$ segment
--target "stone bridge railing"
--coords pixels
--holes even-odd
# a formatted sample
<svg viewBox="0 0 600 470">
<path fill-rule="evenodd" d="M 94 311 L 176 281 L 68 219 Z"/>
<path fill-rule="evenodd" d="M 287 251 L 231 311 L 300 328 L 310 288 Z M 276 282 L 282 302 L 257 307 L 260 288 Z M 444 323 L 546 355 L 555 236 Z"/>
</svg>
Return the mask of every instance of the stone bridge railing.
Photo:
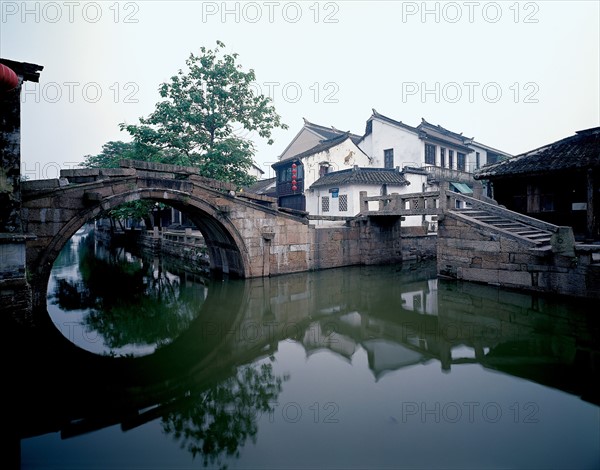
<svg viewBox="0 0 600 470">
<path fill-rule="evenodd" d="M 359 216 L 378 216 L 393 215 L 402 216 L 425 215 L 438 215 L 442 213 L 442 209 L 440 205 L 440 191 L 435 191 L 404 194 L 393 193 L 389 195 L 379 196 L 367 196 L 366 191 L 360 191 L 360 211 Z M 378 210 L 370 210 L 369 202 L 378 202 Z"/>
<path fill-rule="evenodd" d="M 509 210 L 504 207 L 494 203 L 461 194 L 456 192 L 445 190 L 443 196 L 440 200 L 440 206 L 444 209 L 452 210 L 456 209 L 465 208 L 483 210 L 492 214 L 509 218 L 512 220 L 526 224 L 539 229 L 554 233 L 558 231 L 559 226 Z M 462 201 L 463 205 L 458 204 Z"/>
<path fill-rule="evenodd" d="M 360 192 L 360 206 L 361 210 L 359 215 L 364 216 L 393 215 L 403 216 L 424 215 L 433 215 L 438 216 L 443 215 L 445 211 L 459 209 L 475 209 L 483 210 L 492 214 L 508 218 L 555 234 L 560 227 L 510 210 L 496 204 L 492 199 L 486 198 L 479 199 L 449 190 L 440 189 L 436 191 L 402 194 L 395 193 L 382 196 L 367 196 L 366 192 Z M 378 210 L 370 210 L 369 202 L 378 202 Z"/>
</svg>

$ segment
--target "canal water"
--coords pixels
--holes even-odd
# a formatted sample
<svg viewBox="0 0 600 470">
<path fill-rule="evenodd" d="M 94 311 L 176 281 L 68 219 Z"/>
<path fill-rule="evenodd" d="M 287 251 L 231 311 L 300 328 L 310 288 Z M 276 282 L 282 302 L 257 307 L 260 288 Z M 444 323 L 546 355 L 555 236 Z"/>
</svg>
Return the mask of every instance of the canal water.
<svg viewBox="0 0 600 470">
<path fill-rule="evenodd" d="M 11 387 L 9 422 L 24 469 L 345 468 L 448 468 L 591 469 L 600 467 L 600 393 L 594 382 L 599 376 L 600 316 L 581 302 L 437 279 L 431 262 L 399 266 L 355 267 L 250 280 L 212 279 L 200 272 L 187 272 L 174 262 L 101 246 L 91 232 L 78 234 L 65 246 L 52 271 L 47 294 L 47 326 L 33 338 L 24 335 L 8 371 Z"/>
</svg>

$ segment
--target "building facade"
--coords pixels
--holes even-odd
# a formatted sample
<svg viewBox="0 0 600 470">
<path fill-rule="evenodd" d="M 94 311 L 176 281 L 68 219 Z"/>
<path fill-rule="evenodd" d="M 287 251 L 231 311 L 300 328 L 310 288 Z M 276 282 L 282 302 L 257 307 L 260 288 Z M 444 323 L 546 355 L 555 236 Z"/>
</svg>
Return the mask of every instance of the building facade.
<svg viewBox="0 0 600 470">
<path fill-rule="evenodd" d="M 431 124 L 424 120 L 416 127 L 395 120 L 381 114 L 374 110 L 366 123 L 365 133 L 361 136 L 318 125 L 305 120 L 303 127 L 281 154 L 278 162 L 272 165 L 276 173 L 276 190 L 279 206 L 308 212 L 312 215 L 322 215 L 326 198 L 330 197 L 329 213 L 345 212 L 349 216 L 357 215 L 353 203 L 361 190 L 368 189 L 369 196 L 378 195 L 383 183 L 369 184 L 365 189 L 357 176 L 345 183 L 349 198 L 347 203 L 342 202 L 343 212 L 333 206 L 341 201 L 320 192 L 336 189 L 335 183 L 326 188 L 325 183 L 333 182 L 337 177 L 319 179 L 331 173 L 340 172 L 343 180 L 356 165 L 363 171 L 367 168 L 390 170 L 402 175 L 413 186 L 401 185 L 393 192 L 419 192 L 439 189 L 440 182 L 447 182 L 459 192 L 472 191 L 473 171 L 487 164 L 496 162 L 509 157 L 507 153 L 499 151 L 437 125 Z"/>
</svg>

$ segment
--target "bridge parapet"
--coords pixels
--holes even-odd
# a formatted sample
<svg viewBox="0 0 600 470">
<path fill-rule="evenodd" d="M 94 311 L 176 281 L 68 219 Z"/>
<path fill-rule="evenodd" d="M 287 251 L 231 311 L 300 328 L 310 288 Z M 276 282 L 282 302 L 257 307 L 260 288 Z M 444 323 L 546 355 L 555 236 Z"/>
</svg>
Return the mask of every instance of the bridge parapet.
<svg viewBox="0 0 600 470">
<path fill-rule="evenodd" d="M 442 213 L 440 205 L 440 191 L 421 192 L 417 193 L 401 194 L 393 193 L 389 195 L 379 196 L 367 196 L 366 191 L 360 191 L 360 214 L 357 216 L 378 216 L 391 215 L 402 216 L 425 215 L 437 215 Z M 378 210 L 370 210 L 369 202 L 378 202 Z"/>
</svg>

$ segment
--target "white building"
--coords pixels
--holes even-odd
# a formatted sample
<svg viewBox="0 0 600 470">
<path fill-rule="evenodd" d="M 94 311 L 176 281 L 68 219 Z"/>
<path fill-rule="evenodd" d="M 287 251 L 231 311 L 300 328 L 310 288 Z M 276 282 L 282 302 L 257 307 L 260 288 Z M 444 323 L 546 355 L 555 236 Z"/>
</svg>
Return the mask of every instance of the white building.
<svg viewBox="0 0 600 470">
<path fill-rule="evenodd" d="M 433 125 L 424 120 L 416 127 L 392 119 L 379 113 L 373 109 L 371 117 L 367 121 L 365 133 L 362 139 L 358 142 L 358 146 L 373 159 L 373 166 L 386 168 L 405 167 L 427 168 L 438 177 L 443 174 L 450 178 L 457 176 L 457 172 L 470 173 L 488 163 L 494 163 L 510 155 L 477 142 L 460 134 L 448 130 L 438 125 Z M 441 169 L 452 170 L 448 172 L 439 171 Z"/>
<path fill-rule="evenodd" d="M 351 168 L 355 165 L 367 166 L 371 165 L 371 159 L 355 144 L 361 137 L 348 133 L 315 125 L 305 120 L 304 126 L 284 152 L 279 162 L 272 165 L 276 173 L 277 180 L 276 184 L 278 201 L 279 206 L 299 210 L 306 210 L 305 188 L 307 188 L 323 175 L 329 172 Z"/>
<path fill-rule="evenodd" d="M 364 176 L 366 168 L 394 170 L 410 183 L 410 187 L 402 184 L 390 192 L 405 193 L 438 190 L 440 182 L 448 182 L 451 188 L 460 192 L 471 193 L 472 171 L 484 165 L 505 158 L 509 155 L 437 125 L 431 124 L 424 120 L 416 127 L 389 118 L 374 110 L 367 121 L 364 135 L 360 136 L 315 124 L 305 120 L 302 128 L 282 153 L 278 162 L 272 165 L 277 175 L 277 195 L 279 206 L 308 211 L 312 215 L 324 215 L 324 208 L 328 207 L 329 215 L 340 215 L 353 216 L 359 212 L 357 201 L 361 190 L 366 190 L 369 196 L 381 195 L 382 182 L 365 185 L 360 177 L 347 172 L 357 165 Z M 340 181 L 350 175 L 351 182 L 344 182 L 344 190 L 341 207 L 339 198 L 327 195 L 339 186 L 336 175 L 319 180 L 331 172 L 343 172 Z M 425 221 L 412 218 L 406 225 L 418 225 Z M 329 207 L 326 201 L 329 196 Z"/>
<path fill-rule="evenodd" d="M 395 169 L 376 168 L 356 166 L 352 168 L 325 174 L 312 184 L 306 194 L 306 209 L 311 215 L 352 217 L 360 212 L 360 191 L 367 192 L 367 196 L 384 195 L 405 192 L 404 188 L 410 184 L 401 172 Z"/>
</svg>

